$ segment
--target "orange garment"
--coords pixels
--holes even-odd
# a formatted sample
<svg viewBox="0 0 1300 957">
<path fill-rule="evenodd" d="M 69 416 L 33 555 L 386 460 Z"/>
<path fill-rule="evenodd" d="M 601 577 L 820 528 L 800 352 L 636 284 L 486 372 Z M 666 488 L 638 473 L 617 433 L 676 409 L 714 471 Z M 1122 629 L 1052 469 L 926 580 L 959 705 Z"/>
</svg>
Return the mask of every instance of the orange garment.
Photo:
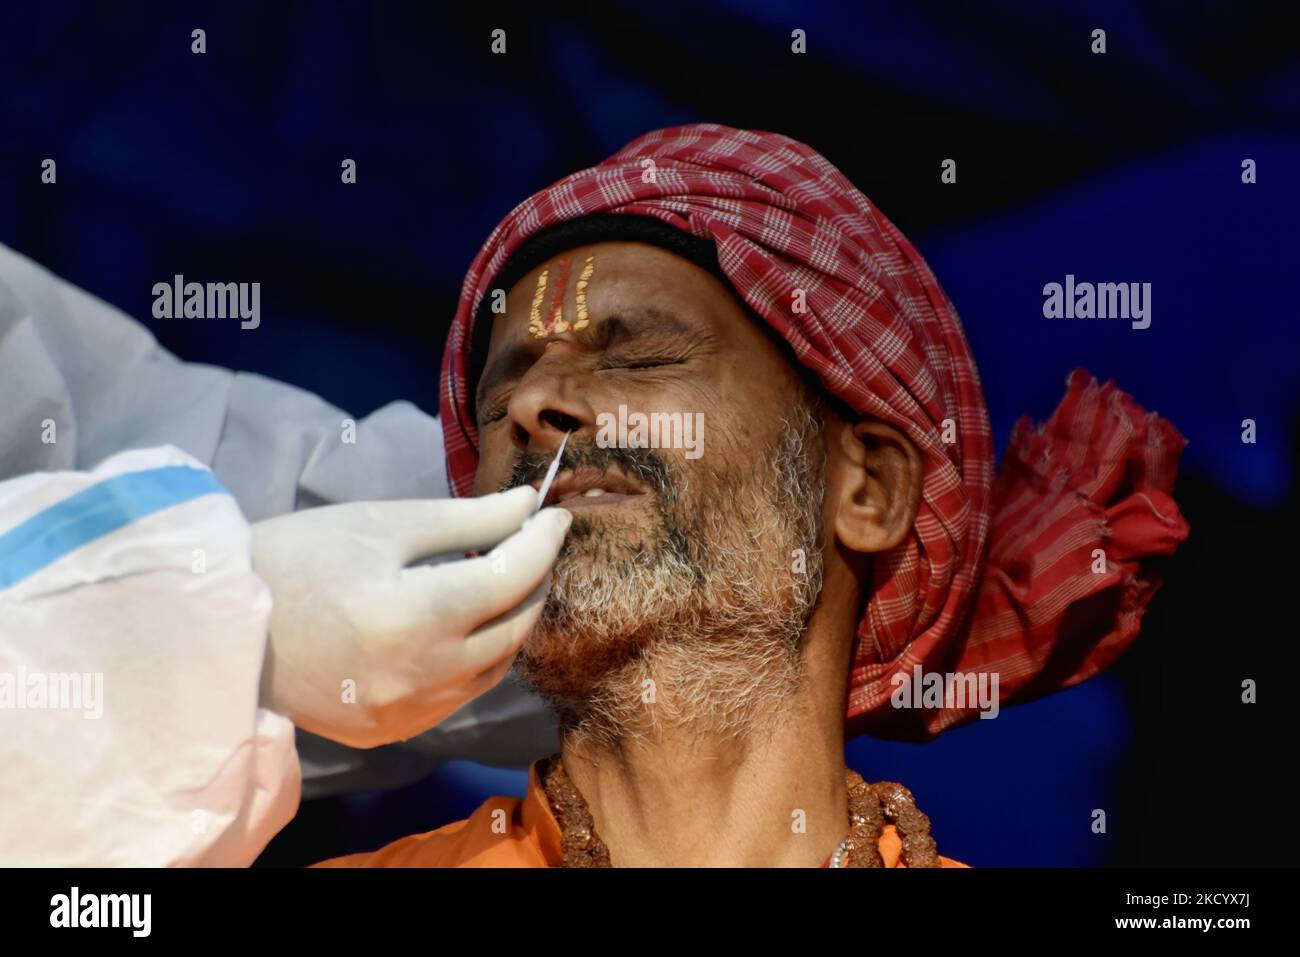
<svg viewBox="0 0 1300 957">
<path fill-rule="evenodd" d="M 497 795 L 489 799 L 468 818 L 425 833 L 402 838 L 376 851 L 359 853 L 327 860 L 312 866 L 322 867 L 555 867 L 562 861 L 561 832 L 540 782 L 538 761 L 530 767 L 528 791 L 523 799 Z M 901 841 L 893 825 L 887 825 L 880 836 L 879 849 L 886 867 L 906 867 L 900 861 Z M 940 856 L 942 867 L 964 867 L 968 866 Z"/>
</svg>

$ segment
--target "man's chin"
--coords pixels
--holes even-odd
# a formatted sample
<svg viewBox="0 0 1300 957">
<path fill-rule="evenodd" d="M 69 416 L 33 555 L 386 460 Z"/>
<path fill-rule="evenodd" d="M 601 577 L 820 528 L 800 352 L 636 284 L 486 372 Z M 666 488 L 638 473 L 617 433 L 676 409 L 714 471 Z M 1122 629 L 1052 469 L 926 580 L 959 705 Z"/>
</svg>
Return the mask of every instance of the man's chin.
<svg viewBox="0 0 1300 957">
<path fill-rule="evenodd" d="M 598 637 L 575 630 L 571 631 L 549 627 L 537 629 L 525 644 L 516 662 L 517 672 L 526 685 L 562 711 L 572 714 L 583 712 L 585 703 L 593 698 L 599 690 L 608 686 L 615 676 L 626 671 L 639 657 L 639 650 L 633 641 L 609 641 L 607 636 Z"/>
</svg>

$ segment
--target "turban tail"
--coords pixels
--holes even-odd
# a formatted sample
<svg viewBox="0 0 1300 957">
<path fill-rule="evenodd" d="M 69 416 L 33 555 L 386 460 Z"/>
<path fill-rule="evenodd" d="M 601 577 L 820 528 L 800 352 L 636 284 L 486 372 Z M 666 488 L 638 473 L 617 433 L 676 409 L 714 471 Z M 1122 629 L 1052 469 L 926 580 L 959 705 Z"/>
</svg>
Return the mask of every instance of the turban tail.
<svg viewBox="0 0 1300 957">
<path fill-rule="evenodd" d="M 700 123 L 643 135 L 602 163 L 561 180 L 518 205 L 491 233 L 466 276 L 444 356 L 440 400 L 450 482 L 457 495 L 469 494 L 477 462 L 477 435 L 470 411 L 469 356 L 473 316 L 502 266 L 524 239 L 559 223 L 599 213 L 653 217 L 715 244 L 720 266 L 746 303 L 790 345 L 796 358 L 853 411 L 889 422 L 907 435 L 922 455 L 924 476 L 918 515 L 908 539 L 873 562 L 870 596 L 857 629 L 847 692 L 848 731 L 906 738 L 926 738 L 978 714 L 979 702 L 951 700 L 938 708 L 896 709 L 890 698 L 918 664 L 926 672 L 997 672 L 1001 701 L 1023 700 L 1082 681 L 1113 662 L 1130 644 L 1158 582 L 1147 559 L 1172 553 L 1189 530 L 1170 494 L 1184 440 L 1170 423 L 1144 410 L 1111 383 L 1100 385 L 1081 369 L 1070 375 L 1066 398 L 1044 426 L 1018 423 L 996 481 L 991 433 L 978 373 L 954 308 L 915 247 L 838 170 L 812 148 L 780 135 Z"/>
</svg>

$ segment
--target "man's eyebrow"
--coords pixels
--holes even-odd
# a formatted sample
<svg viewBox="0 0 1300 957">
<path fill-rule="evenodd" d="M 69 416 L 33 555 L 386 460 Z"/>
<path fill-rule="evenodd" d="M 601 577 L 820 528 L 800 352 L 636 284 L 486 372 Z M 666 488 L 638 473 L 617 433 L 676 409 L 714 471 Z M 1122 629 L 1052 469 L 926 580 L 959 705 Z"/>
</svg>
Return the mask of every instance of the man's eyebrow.
<svg viewBox="0 0 1300 957">
<path fill-rule="evenodd" d="M 575 333 L 579 340 L 590 347 L 603 350 L 619 344 L 658 335 L 674 341 L 682 338 L 709 339 L 710 335 L 672 311 L 656 307 L 637 306 L 618 310 Z M 504 382 L 521 375 L 537 356 L 535 341 L 512 344 L 489 363 L 480 379 L 476 392 L 476 405 Z"/>
<path fill-rule="evenodd" d="M 640 306 L 615 310 L 592 327 L 577 334 L 598 348 L 607 348 L 612 345 L 655 334 L 671 337 L 696 336 L 702 331 L 674 312 L 657 307 Z"/>
</svg>

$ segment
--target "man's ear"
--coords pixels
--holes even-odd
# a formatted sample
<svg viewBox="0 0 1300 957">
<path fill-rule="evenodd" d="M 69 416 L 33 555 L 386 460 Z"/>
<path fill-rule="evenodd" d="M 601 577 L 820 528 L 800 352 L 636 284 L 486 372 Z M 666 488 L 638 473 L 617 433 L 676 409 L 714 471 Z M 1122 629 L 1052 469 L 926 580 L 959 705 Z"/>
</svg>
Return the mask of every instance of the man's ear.
<svg viewBox="0 0 1300 957">
<path fill-rule="evenodd" d="M 918 510 L 922 481 L 922 458 L 916 447 L 900 430 L 879 420 L 865 419 L 854 423 L 838 422 L 832 454 L 828 456 L 828 467 L 838 474 L 829 477 L 828 489 L 834 489 L 837 497 L 834 518 L 834 530 L 839 541 L 854 552 L 871 553 L 886 551 L 898 545 L 912 527 Z"/>
</svg>

